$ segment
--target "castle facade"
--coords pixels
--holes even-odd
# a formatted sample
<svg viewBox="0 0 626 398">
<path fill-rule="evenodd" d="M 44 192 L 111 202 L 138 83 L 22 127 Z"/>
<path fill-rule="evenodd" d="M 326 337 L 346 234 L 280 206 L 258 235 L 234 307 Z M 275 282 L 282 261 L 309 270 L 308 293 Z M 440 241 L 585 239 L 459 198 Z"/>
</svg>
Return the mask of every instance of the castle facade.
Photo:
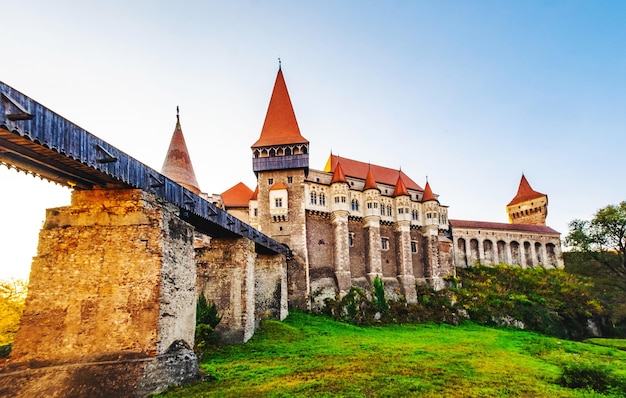
<svg viewBox="0 0 626 398">
<path fill-rule="evenodd" d="M 347 293 L 353 285 L 369 291 L 376 276 L 382 278 L 388 298 L 404 297 L 409 302 L 417 301 L 416 284 L 422 284 L 437 289 L 444 287 L 446 277 L 454 276 L 456 267 L 467 267 L 478 263 L 491 264 L 501 262 L 523 266 L 561 267 L 559 233 L 546 226 L 547 196 L 533 191 L 523 175 L 518 194 L 507 207 L 512 224 L 448 219 L 448 207 L 442 204 L 428 182 L 422 187 L 402 171 L 341 157 L 331 154 L 323 170 L 310 169 L 309 164 L 309 141 L 301 134 L 282 72 L 279 68 L 262 131 L 257 141 L 251 145 L 253 170 L 257 177 L 257 188 L 253 191 L 241 182 L 211 199 L 231 214 L 289 247 L 292 253 L 287 272 L 289 306 L 293 308 L 307 308 L 321 304 L 324 298 Z M 176 170 L 179 181 L 197 188 L 196 180 Z M 186 158 L 177 154 L 181 167 L 194 171 L 185 164 Z"/>
</svg>

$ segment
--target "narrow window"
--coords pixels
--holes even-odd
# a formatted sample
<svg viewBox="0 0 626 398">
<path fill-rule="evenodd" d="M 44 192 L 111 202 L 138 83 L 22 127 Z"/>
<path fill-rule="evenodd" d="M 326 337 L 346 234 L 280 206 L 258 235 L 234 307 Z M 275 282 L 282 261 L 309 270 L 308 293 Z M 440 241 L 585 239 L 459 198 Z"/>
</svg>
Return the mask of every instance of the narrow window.
<svg viewBox="0 0 626 398">
<path fill-rule="evenodd" d="M 274 181 L 274 179 L 272 178 L 268 178 L 268 185 L 271 185 L 269 186 L 273 185 Z"/>
<path fill-rule="evenodd" d="M 417 242 L 415 241 L 411 241 L 411 252 L 413 253 L 417 253 Z"/>
<path fill-rule="evenodd" d="M 287 178 L 287 182 L 290 184 L 293 183 L 293 178 L 292 176 L 288 176 Z"/>
<path fill-rule="evenodd" d="M 316 192 L 311 192 L 310 197 L 310 203 L 315 205 L 316 203 L 317 205 L 317 196 Z"/>
<path fill-rule="evenodd" d="M 321 206 L 325 206 L 325 195 L 324 193 L 320 193 L 319 196 L 319 203 Z"/>
<path fill-rule="evenodd" d="M 382 238 L 381 241 L 381 249 L 384 250 L 388 250 L 389 248 L 389 239 L 387 238 Z"/>
<path fill-rule="evenodd" d="M 352 211 L 359 211 L 359 204 L 358 200 L 354 199 L 351 202 L 351 207 Z"/>
<path fill-rule="evenodd" d="M 354 233 L 349 233 L 348 237 L 349 241 L 349 247 L 353 247 L 354 245 Z"/>
<path fill-rule="evenodd" d="M 280 208 L 278 207 L 282 207 L 282 198 L 275 198 L 275 207 Z"/>
</svg>

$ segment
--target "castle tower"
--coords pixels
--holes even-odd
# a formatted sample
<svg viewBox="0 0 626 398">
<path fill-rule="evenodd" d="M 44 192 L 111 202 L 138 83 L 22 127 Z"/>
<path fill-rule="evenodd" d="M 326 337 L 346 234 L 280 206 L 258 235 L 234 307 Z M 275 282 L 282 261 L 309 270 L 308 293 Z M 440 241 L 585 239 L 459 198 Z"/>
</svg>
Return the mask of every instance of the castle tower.
<svg viewBox="0 0 626 398">
<path fill-rule="evenodd" d="M 363 218 L 363 228 L 365 231 L 365 257 L 366 269 L 368 281 L 372 284 L 376 276 L 382 277 L 381 241 L 380 224 L 380 211 L 379 206 L 381 194 L 372 173 L 371 168 L 369 166 L 363 189 L 365 200 L 365 214 Z"/>
<path fill-rule="evenodd" d="M 437 287 L 437 280 L 439 264 L 439 203 L 430 186 L 427 180 L 424 190 L 422 201 L 425 215 L 424 224 L 424 238 L 426 251 L 424 261 L 424 275 L 430 286 Z"/>
<path fill-rule="evenodd" d="M 516 195 L 507 206 L 507 212 L 510 222 L 514 224 L 546 225 L 546 220 L 548 208 L 548 199 L 547 195 L 538 192 L 532 189 L 523 173 L 521 179 Z"/>
<path fill-rule="evenodd" d="M 411 198 L 401 175 L 399 175 L 395 187 L 393 195 L 395 203 L 396 215 L 395 231 L 397 247 L 396 249 L 397 259 L 397 277 L 400 283 L 401 290 L 408 303 L 413 303 L 417 302 L 417 295 L 415 285 L 415 280 L 413 272 L 410 229 L 411 223 Z"/>
<path fill-rule="evenodd" d="M 288 266 L 290 278 L 288 282 L 290 307 L 308 309 L 309 286 L 308 261 L 306 238 L 306 226 L 304 202 L 305 192 L 304 181 L 309 169 L 309 141 L 301 135 L 281 68 L 279 68 L 260 137 L 251 147 L 253 156 L 253 170 L 257 176 L 258 190 L 256 197 L 257 216 L 253 220 L 260 231 L 285 244 L 292 250 L 293 256 Z"/>
<path fill-rule="evenodd" d="M 335 274 L 340 296 L 345 295 L 349 290 L 351 286 L 351 279 L 349 249 L 349 228 L 348 224 L 350 188 L 340 163 L 338 163 L 333 174 L 330 186 L 330 205 L 331 213 L 330 217 L 332 226 L 334 247 L 333 248 L 333 261 L 335 268 Z"/>
<path fill-rule="evenodd" d="M 164 161 L 162 166 L 161 173 L 175 182 L 181 185 L 187 189 L 197 194 L 201 193 L 185 141 L 181 127 L 178 106 L 177 108 L 177 120 L 174 132 Z"/>
</svg>

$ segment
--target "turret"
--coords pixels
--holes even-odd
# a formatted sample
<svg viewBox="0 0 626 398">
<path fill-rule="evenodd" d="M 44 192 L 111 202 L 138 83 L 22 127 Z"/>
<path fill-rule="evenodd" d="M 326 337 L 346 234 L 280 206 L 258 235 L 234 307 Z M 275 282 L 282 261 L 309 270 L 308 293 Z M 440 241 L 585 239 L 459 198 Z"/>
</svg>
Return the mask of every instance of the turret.
<svg viewBox="0 0 626 398">
<path fill-rule="evenodd" d="M 281 68 L 278 72 L 263 126 L 260 137 L 252 146 L 253 158 L 253 171 L 257 174 L 262 171 L 293 169 L 303 169 L 308 175 L 309 163 L 309 141 L 301 135 Z"/>
<path fill-rule="evenodd" d="M 393 195 L 395 203 L 396 213 L 396 221 L 400 222 L 403 221 L 411 222 L 411 200 L 410 195 L 403 180 L 401 175 L 399 175 L 395 187 Z"/>
<path fill-rule="evenodd" d="M 538 192 L 532 189 L 523 173 L 516 195 L 507 206 L 507 212 L 510 222 L 514 224 L 546 225 L 546 220 L 548 208 L 548 199 L 547 195 Z"/>
<path fill-rule="evenodd" d="M 375 217 L 379 218 L 380 216 L 379 204 L 380 200 L 380 191 L 374 178 L 370 167 L 369 166 L 363 189 L 365 200 L 365 206 L 364 211 L 365 217 Z"/>
<path fill-rule="evenodd" d="M 161 171 L 162 174 L 191 191 L 197 194 L 201 192 L 199 187 L 184 138 L 180 122 L 179 110 L 177 106 L 177 112 L 176 116 L 177 120 L 174 132 L 171 139 L 170 143 Z"/>
</svg>

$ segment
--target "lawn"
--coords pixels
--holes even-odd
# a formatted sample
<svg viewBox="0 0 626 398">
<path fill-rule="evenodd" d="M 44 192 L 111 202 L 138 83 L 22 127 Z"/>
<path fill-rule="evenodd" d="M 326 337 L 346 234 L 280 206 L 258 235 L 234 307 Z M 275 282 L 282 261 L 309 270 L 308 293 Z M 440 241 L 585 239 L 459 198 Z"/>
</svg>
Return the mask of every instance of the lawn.
<svg viewBox="0 0 626 398">
<path fill-rule="evenodd" d="M 378 327 L 360 327 L 333 321 L 327 318 L 294 312 L 283 322 L 265 321 L 252 339 L 244 345 L 222 347 L 204 355 L 200 368 L 210 376 L 201 382 L 168 390 L 162 397 L 278 397 L 291 396 L 396 397 L 409 396 L 432 397 L 555 397 L 626 396 L 623 385 L 602 395 L 591 393 L 587 390 L 562 387 L 559 382 L 565 368 L 600 369 L 614 381 L 626 380 L 626 352 L 616 348 L 563 340 L 523 331 L 483 327 L 469 323 L 459 326 L 430 324 L 422 325 L 398 325 Z"/>
</svg>

